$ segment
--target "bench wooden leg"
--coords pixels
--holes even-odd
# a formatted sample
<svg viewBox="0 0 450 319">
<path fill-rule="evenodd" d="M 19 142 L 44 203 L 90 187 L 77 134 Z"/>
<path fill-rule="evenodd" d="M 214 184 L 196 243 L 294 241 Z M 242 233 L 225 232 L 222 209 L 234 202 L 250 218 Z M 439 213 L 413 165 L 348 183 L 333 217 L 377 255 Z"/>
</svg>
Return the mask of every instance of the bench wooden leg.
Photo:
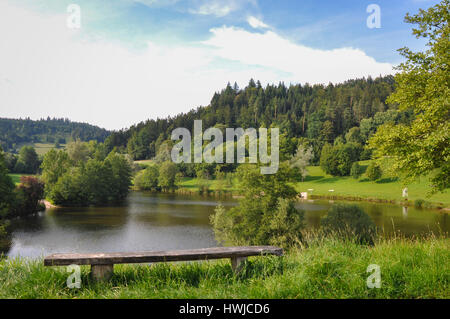
<svg viewBox="0 0 450 319">
<path fill-rule="evenodd" d="M 241 271 L 245 261 L 247 260 L 247 257 L 232 257 L 231 259 L 231 263 L 233 271 L 237 274 Z"/>
<path fill-rule="evenodd" d="M 106 281 L 110 279 L 113 273 L 114 264 L 108 264 L 106 265 L 91 265 L 91 274 L 92 278 L 96 281 Z"/>
</svg>

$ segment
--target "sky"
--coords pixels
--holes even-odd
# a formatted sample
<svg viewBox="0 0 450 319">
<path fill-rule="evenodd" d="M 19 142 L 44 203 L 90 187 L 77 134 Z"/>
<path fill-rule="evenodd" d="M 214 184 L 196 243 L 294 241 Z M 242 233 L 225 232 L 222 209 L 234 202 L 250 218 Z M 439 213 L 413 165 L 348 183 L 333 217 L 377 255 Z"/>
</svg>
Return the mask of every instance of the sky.
<svg viewBox="0 0 450 319">
<path fill-rule="evenodd" d="M 339 83 L 349 79 L 394 74 L 393 67 L 403 61 L 396 49 L 407 46 L 416 51 L 425 49 L 425 42 L 411 35 L 412 25 L 403 22 L 406 13 L 416 13 L 419 8 L 427 8 L 439 2 L 435 0 L 278 0 L 56 0 L 0 0 L 0 117 L 36 119 L 54 117 L 89 123 L 113 130 L 125 128 L 142 121 L 170 116 L 209 104 L 214 92 L 219 91 L 229 82 L 245 87 L 251 78 L 261 81 L 263 85 L 275 83 L 296 84 Z M 372 20 L 375 11 L 366 9 L 375 3 L 380 10 L 379 20 Z M 371 21 L 380 21 L 379 28 L 369 28 Z"/>
</svg>

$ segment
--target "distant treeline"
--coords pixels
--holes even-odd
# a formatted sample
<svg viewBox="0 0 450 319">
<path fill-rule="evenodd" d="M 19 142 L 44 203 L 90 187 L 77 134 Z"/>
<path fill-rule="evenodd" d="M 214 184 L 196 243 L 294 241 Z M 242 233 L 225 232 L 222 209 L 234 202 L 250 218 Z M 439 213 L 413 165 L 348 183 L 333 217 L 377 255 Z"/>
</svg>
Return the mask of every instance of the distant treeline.
<svg viewBox="0 0 450 319">
<path fill-rule="evenodd" d="M 237 85 L 228 85 L 221 92 L 215 93 L 209 105 L 166 119 L 147 120 L 124 130 L 112 133 L 105 142 L 109 149 L 116 147 L 123 152 L 127 152 L 136 160 L 152 158 L 157 154 L 160 145 L 170 137 L 173 129 L 183 127 L 192 130 L 194 120 L 203 119 L 203 128 L 214 127 L 279 127 L 282 134 L 289 139 L 303 139 L 314 148 L 314 163 L 318 164 L 322 147 L 327 143 L 333 144 L 338 137 L 342 138 L 354 127 L 360 128 L 362 139 L 361 143 L 364 144 L 368 137 L 375 132 L 377 127 L 385 122 L 385 118 L 395 118 L 395 122 L 409 122 L 412 115 L 406 112 L 396 112 L 396 106 L 385 103 L 387 97 L 393 92 L 395 83 L 392 75 L 383 77 L 351 80 L 341 84 L 318 85 L 300 84 L 287 86 L 283 83 L 263 87 L 259 81 L 250 80 L 249 85 L 241 90 Z"/>
<path fill-rule="evenodd" d="M 17 152 L 21 143 L 55 143 L 62 144 L 79 139 L 83 141 L 95 140 L 102 143 L 110 133 L 105 129 L 85 123 L 73 122 L 67 119 L 48 118 L 35 121 L 28 118 L 24 119 L 14 119 L 0 118 L 0 145 L 4 151 Z"/>
</svg>

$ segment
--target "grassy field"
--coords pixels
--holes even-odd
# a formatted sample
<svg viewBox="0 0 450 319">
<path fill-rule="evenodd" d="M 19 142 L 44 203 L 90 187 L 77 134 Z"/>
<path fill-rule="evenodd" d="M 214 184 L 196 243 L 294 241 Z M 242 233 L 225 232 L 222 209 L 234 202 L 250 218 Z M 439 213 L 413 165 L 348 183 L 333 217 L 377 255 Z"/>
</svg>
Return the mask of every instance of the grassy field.
<svg viewBox="0 0 450 319">
<path fill-rule="evenodd" d="M 298 182 L 294 186 L 298 192 L 308 192 L 309 195 L 330 196 L 348 198 L 353 198 L 374 200 L 376 199 L 400 202 L 403 200 L 402 195 L 402 190 L 405 186 L 398 179 L 385 177 L 376 182 L 369 181 L 364 175 L 359 179 L 354 179 L 351 177 L 335 177 L 325 174 L 321 168 L 317 166 L 311 166 L 307 168 L 310 175 L 305 178 L 304 182 Z M 408 199 L 411 203 L 418 199 L 422 199 L 441 207 L 450 207 L 450 192 L 436 194 L 430 197 L 426 197 L 429 190 L 428 182 L 425 178 L 419 182 L 408 185 Z M 179 186 L 183 189 L 194 191 L 199 191 L 199 180 L 195 178 L 184 178 Z M 223 186 L 223 189 L 230 191 L 237 191 L 237 185 L 239 181 L 235 178 L 232 186 Z M 210 190 L 217 190 L 218 181 L 212 180 L 208 182 Z"/>
<path fill-rule="evenodd" d="M 18 146 L 18 150 L 20 150 L 21 147 L 25 145 L 29 145 L 34 147 L 38 155 L 44 155 L 49 151 L 52 149 L 56 148 L 55 147 L 54 143 L 27 143 L 25 144 L 20 144 L 22 145 Z M 60 149 L 62 149 L 66 147 L 66 144 L 60 144 Z"/>
<path fill-rule="evenodd" d="M 231 185 L 226 182 L 227 181 L 209 180 L 207 182 L 208 186 L 210 190 L 215 190 L 222 189 L 228 191 L 237 191 L 238 189 L 238 180 L 237 178 L 233 178 L 232 183 Z M 179 185 L 180 188 L 189 190 L 194 191 L 198 191 L 199 189 L 199 179 L 195 178 L 185 177 Z"/>
<path fill-rule="evenodd" d="M 139 161 L 134 161 L 135 164 L 137 164 L 145 166 L 150 166 L 154 165 L 154 161 L 152 160 L 137 160 Z"/>
<path fill-rule="evenodd" d="M 450 258 L 449 239 L 430 238 L 426 240 L 417 240 L 395 239 L 378 243 L 373 247 L 362 246 L 352 243 L 329 239 L 310 241 L 308 248 L 288 252 L 285 257 L 251 257 L 239 275 L 233 275 L 229 260 L 172 264 L 162 263 L 151 266 L 139 265 L 116 265 L 114 277 L 108 283 L 94 283 L 89 279 L 89 266 L 82 266 L 81 277 L 82 285 L 80 289 L 69 289 L 66 285 L 68 274 L 65 267 L 44 267 L 41 260 L 26 260 L 16 259 L 0 261 L 0 298 L 450 298 Z M 381 274 L 381 288 L 367 288 L 368 275 L 367 267 L 372 264 L 379 265 Z"/>
<path fill-rule="evenodd" d="M 12 179 L 15 184 L 18 185 L 20 182 L 20 177 L 24 174 L 9 174 L 9 175 Z"/>
<path fill-rule="evenodd" d="M 300 192 L 306 192 L 310 189 L 314 190 L 308 194 L 327 196 L 358 197 L 368 199 L 378 199 L 400 201 L 402 200 L 402 190 L 404 186 L 402 182 L 394 178 L 383 178 L 376 182 L 369 181 L 364 175 L 358 180 L 351 177 L 335 177 L 325 174 L 320 167 L 308 167 L 309 176 L 306 177 L 304 182 L 300 182 L 295 185 L 296 189 Z M 443 207 L 450 207 L 450 192 L 436 194 L 430 197 L 426 197 L 429 190 L 428 182 L 425 178 L 419 182 L 408 185 L 408 200 L 413 201 L 418 199 L 422 199 L 437 204 L 442 204 Z"/>
<path fill-rule="evenodd" d="M 37 175 L 29 174 L 9 174 L 9 175 L 12 179 L 16 186 L 20 184 L 20 177 L 23 176 L 35 176 Z"/>
</svg>

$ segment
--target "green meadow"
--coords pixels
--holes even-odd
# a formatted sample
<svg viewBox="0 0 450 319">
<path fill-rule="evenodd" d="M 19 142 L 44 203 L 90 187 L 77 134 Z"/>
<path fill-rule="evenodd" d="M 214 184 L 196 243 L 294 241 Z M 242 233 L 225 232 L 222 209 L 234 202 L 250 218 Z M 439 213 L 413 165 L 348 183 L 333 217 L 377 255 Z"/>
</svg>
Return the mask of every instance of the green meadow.
<svg viewBox="0 0 450 319">
<path fill-rule="evenodd" d="M 9 175 L 12 179 L 15 184 L 16 185 L 20 184 L 20 177 L 24 174 L 9 174 Z"/>
<path fill-rule="evenodd" d="M 41 156 L 45 155 L 50 150 L 55 148 L 55 144 L 53 143 L 27 143 L 19 145 L 17 149 L 19 149 L 23 146 L 30 146 L 34 147 L 37 154 Z M 60 144 L 60 149 L 64 149 L 66 146 L 66 144 Z"/>
<path fill-rule="evenodd" d="M 379 199 L 399 202 L 403 200 L 402 195 L 402 191 L 405 186 L 398 178 L 383 177 L 378 181 L 374 182 L 367 179 L 364 175 L 359 179 L 355 179 L 351 177 L 335 177 L 325 174 L 320 167 L 308 167 L 309 176 L 306 177 L 304 182 L 300 182 L 295 185 L 298 192 L 308 192 L 309 194 L 323 196 L 338 196 L 348 198 L 375 199 Z M 446 207 L 450 207 L 450 192 L 438 193 L 431 196 L 427 196 L 430 189 L 427 179 L 423 178 L 424 179 L 408 185 L 408 201 L 414 201 L 420 199 L 425 200 L 439 206 Z"/>
<path fill-rule="evenodd" d="M 103 283 L 95 283 L 89 277 L 89 266 L 81 266 L 81 288 L 67 288 L 68 274 L 65 267 L 44 267 L 41 259 L 13 259 L 0 261 L 0 298 L 165 298 L 375 298 L 445 298 L 450 298 L 449 282 L 450 278 L 450 239 L 431 238 L 423 239 L 399 239 L 383 240 L 370 247 L 331 238 L 308 240 L 308 247 L 288 251 L 283 257 L 251 257 L 239 275 L 233 274 L 229 260 L 182 263 L 161 263 L 150 265 L 116 265 L 114 275 L 110 281 Z M 367 271 L 369 265 L 379 265 L 381 284 L 380 288 L 368 288 L 367 281 L 371 273 Z"/>
<path fill-rule="evenodd" d="M 308 166 L 308 175 L 303 182 L 297 182 L 294 186 L 298 192 L 308 192 L 308 195 L 327 197 L 338 199 L 371 200 L 382 200 L 398 202 L 403 202 L 402 191 L 405 186 L 400 179 L 389 177 L 383 177 L 378 181 L 369 181 L 363 174 L 358 180 L 351 177 L 337 177 L 328 175 L 318 166 Z M 408 201 L 412 203 L 417 200 L 424 200 L 438 207 L 450 207 L 450 192 L 438 193 L 431 196 L 427 196 L 430 189 L 427 179 L 423 178 L 424 179 L 408 185 Z M 227 185 L 226 181 L 210 180 L 206 182 L 210 190 L 213 191 L 220 189 L 233 192 L 237 191 L 238 180 L 234 177 L 232 185 Z M 199 179 L 195 178 L 184 178 L 179 185 L 179 188 L 194 192 L 198 192 L 200 183 Z M 367 161 L 360 164 L 367 166 Z"/>
</svg>

